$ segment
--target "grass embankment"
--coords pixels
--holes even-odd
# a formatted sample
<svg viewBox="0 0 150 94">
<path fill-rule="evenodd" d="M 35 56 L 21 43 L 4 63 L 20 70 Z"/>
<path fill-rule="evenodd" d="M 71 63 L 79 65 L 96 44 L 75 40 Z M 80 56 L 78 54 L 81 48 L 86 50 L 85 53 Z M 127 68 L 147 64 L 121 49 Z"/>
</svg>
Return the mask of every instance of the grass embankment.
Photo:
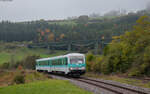
<svg viewBox="0 0 150 94">
<path fill-rule="evenodd" d="M 47 80 L 45 81 L 41 81 L 25 84 L 17 85 L 5 87 L 1 87 L 0 90 L 0 94 L 92 94 L 88 92 L 77 87 L 73 85 L 68 81 L 60 80 Z"/>
<path fill-rule="evenodd" d="M 45 75 L 41 73 L 31 70 L 14 70 L 10 71 L 0 71 L 0 87 L 12 85 L 17 84 L 14 82 L 14 78 L 18 75 L 23 75 L 25 80 L 25 83 L 30 83 L 31 82 L 43 80 L 47 80 L 48 79 L 47 75 Z"/>
<path fill-rule="evenodd" d="M 107 80 L 110 80 L 122 83 L 125 83 L 131 85 L 142 87 L 146 88 L 150 88 L 150 81 L 140 80 L 141 79 L 128 78 L 122 77 L 115 75 L 103 75 L 92 73 L 86 73 L 85 76 L 96 78 Z"/>
</svg>

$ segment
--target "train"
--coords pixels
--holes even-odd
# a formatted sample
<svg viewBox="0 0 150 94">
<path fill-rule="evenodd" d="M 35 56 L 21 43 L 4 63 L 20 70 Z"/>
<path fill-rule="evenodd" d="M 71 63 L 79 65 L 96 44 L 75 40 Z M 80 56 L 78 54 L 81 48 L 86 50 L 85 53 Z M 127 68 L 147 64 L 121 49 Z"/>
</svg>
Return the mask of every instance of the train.
<svg viewBox="0 0 150 94">
<path fill-rule="evenodd" d="M 86 64 L 85 55 L 80 53 L 70 53 L 68 54 L 59 56 L 46 58 L 38 59 L 36 61 L 36 70 L 39 71 L 45 71 L 51 73 L 55 73 L 64 74 L 70 76 L 80 76 L 84 74 L 85 74 L 86 70 Z"/>
</svg>

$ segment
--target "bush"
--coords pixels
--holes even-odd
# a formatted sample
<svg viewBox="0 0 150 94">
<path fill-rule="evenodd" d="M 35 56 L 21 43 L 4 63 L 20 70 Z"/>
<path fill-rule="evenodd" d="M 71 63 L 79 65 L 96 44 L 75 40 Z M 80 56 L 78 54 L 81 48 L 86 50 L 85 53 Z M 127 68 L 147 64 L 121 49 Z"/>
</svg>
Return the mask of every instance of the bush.
<svg viewBox="0 0 150 94">
<path fill-rule="evenodd" d="M 93 69 L 93 65 L 95 60 L 95 56 L 93 54 L 89 53 L 88 53 L 86 57 L 86 62 L 87 66 L 86 64 L 87 71 L 92 71 Z"/>
<path fill-rule="evenodd" d="M 92 53 L 88 53 L 88 55 L 86 57 L 87 61 L 91 62 L 92 61 L 95 59 L 94 55 Z"/>
<path fill-rule="evenodd" d="M 23 75 L 19 74 L 20 75 L 16 75 L 13 80 L 13 82 L 15 82 L 17 84 L 24 84 L 25 82 L 25 77 Z"/>
<path fill-rule="evenodd" d="M 28 69 L 35 69 L 36 61 L 36 59 L 40 58 L 40 56 L 32 55 L 31 56 L 27 56 L 24 60 L 20 61 L 20 65 L 21 64 L 23 68 Z"/>
<path fill-rule="evenodd" d="M 103 57 L 101 56 L 95 56 L 91 53 L 89 53 L 88 55 L 87 53 L 86 59 L 87 67 L 87 71 L 97 72 L 101 72 L 101 64 L 103 61 Z"/>
<path fill-rule="evenodd" d="M 139 68 L 134 68 L 130 70 L 129 71 L 128 76 L 130 77 L 137 76 L 141 76 L 141 72 L 140 72 Z"/>
<path fill-rule="evenodd" d="M 3 63 L 0 67 L 2 69 L 8 69 L 10 65 L 10 63 L 8 62 Z"/>
</svg>

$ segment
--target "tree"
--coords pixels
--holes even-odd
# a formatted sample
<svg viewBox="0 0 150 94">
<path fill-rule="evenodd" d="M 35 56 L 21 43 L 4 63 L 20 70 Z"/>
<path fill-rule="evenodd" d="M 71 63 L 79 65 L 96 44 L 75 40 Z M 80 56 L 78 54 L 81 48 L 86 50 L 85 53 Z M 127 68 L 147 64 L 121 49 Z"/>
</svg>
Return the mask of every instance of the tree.
<svg viewBox="0 0 150 94">
<path fill-rule="evenodd" d="M 149 49 L 150 45 L 150 17 L 148 16 L 142 16 L 137 20 L 137 24 L 134 27 L 133 31 L 129 32 L 127 32 L 119 37 L 120 41 L 113 41 L 112 44 L 107 47 L 108 48 L 104 50 L 105 56 L 105 64 L 103 65 L 107 66 L 105 70 L 110 70 L 110 67 L 112 70 L 108 72 L 128 72 L 128 75 L 133 76 L 139 76 L 144 74 L 145 75 L 150 75 L 150 68 L 149 70 L 150 64 L 150 59 L 148 59 L 150 53 Z M 118 38 L 115 39 L 118 40 Z M 129 71 L 127 70 L 131 70 Z"/>
<path fill-rule="evenodd" d="M 86 15 L 82 15 L 78 17 L 78 23 L 84 24 L 88 22 L 88 16 Z"/>
<path fill-rule="evenodd" d="M 60 35 L 60 39 L 62 39 L 66 36 L 63 34 L 62 34 Z"/>
<path fill-rule="evenodd" d="M 50 33 L 48 36 L 48 40 L 51 42 L 54 42 L 55 38 L 55 37 L 54 33 Z"/>
</svg>

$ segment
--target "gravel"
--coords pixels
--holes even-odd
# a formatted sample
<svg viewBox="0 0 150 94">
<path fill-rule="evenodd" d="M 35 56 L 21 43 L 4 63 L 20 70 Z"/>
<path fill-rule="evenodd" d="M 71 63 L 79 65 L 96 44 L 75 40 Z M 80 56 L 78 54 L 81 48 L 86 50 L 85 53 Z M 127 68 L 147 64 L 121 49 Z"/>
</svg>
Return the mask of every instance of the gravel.
<svg viewBox="0 0 150 94">
<path fill-rule="evenodd" d="M 112 92 L 106 90 L 102 88 L 97 87 L 86 83 L 71 79 L 61 76 L 53 75 L 50 76 L 54 79 L 67 80 L 68 80 L 75 85 L 81 88 L 94 93 L 95 94 L 114 94 L 116 93 Z M 139 87 L 126 84 L 120 83 L 115 81 L 107 80 L 100 79 L 88 78 L 91 79 L 98 80 L 104 82 L 109 83 L 120 86 L 136 90 L 144 92 L 148 94 L 150 94 L 150 89 L 146 88 L 143 88 Z M 117 89 L 115 90 L 122 91 L 123 94 L 141 94 L 139 93 L 135 93 L 131 92 L 121 89 L 116 88 L 109 86 L 106 87 Z M 102 83 L 101 85 L 103 85 Z"/>
<path fill-rule="evenodd" d="M 67 78 L 66 78 L 62 76 L 52 75 L 50 76 L 54 79 L 64 80 L 68 80 L 73 84 L 83 89 L 93 93 L 94 94 L 116 94 L 114 93 L 101 88 L 99 88 L 95 86 L 82 82 L 74 80 Z"/>
<path fill-rule="evenodd" d="M 127 88 L 139 91 L 144 92 L 148 94 L 150 94 L 150 89 L 148 88 L 144 88 L 136 86 L 134 86 L 123 83 L 115 82 L 117 81 L 108 80 L 98 79 L 90 78 L 88 79 L 92 79 L 100 81 L 107 83 L 113 84 L 116 85 Z M 123 92 L 125 93 L 123 94 L 129 94 L 127 93 Z M 132 94 L 133 94 L 133 93 L 132 92 Z"/>
</svg>

